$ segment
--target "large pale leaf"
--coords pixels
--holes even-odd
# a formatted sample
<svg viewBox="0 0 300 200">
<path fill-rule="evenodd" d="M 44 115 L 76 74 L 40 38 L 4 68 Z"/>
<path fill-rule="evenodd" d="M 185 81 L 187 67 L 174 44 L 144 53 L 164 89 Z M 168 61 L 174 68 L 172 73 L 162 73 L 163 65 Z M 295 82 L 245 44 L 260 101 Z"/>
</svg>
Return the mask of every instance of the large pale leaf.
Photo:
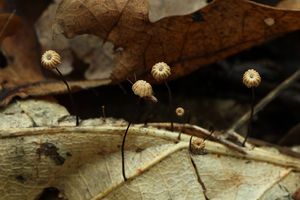
<svg viewBox="0 0 300 200">
<path fill-rule="evenodd" d="M 214 141 L 206 141 L 204 150 L 196 151 L 196 145 L 192 145 L 194 154 L 189 153 L 189 135 L 182 133 L 180 141 L 178 138 L 179 132 L 172 132 L 151 126 L 147 127 L 136 125 L 131 127 L 126 141 L 125 164 L 128 181 L 124 182 L 121 171 L 121 161 L 120 146 L 127 123 L 121 120 L 105 119 L 94 119 L 82 121 L 80 127 L 74 127 L 74 118 L 70 118 L 65 108 L 59 105 L 43 101 L 28 100 L 17 102 L 0 111 L 0 138 L 1 142 L 0 149 L 0 199 L 6 200 L 27 199 L 36 199 L 45 187 L 56 187 L 70 200 L 105 199 L 226 199 L 257 199 L 272 200 L 293 194 L 300 186 L 300 160 L 281 154 L 275 149 L 257 148 L 244 148 L 245 153 L 240 153 Z M 194 134 L 198 131 L 207 131 L 195 126 Z M 198 139 L 194 137 L 193 144 L 197 144 Z"/>
</svg>

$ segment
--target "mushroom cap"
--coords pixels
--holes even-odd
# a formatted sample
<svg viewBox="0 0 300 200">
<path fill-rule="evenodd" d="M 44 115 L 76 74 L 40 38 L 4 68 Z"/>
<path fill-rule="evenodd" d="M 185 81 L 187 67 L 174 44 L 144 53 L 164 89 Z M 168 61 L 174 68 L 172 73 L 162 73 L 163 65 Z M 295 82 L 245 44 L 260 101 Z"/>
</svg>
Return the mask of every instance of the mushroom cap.
<svg viewBox="0 0 300 200">
<path fill-rule="evenodd" d="M 204 149 L 205 147 L 205 140 L 201 138 L 193 138 L 192 143 L 192 148 L 197 151 L 200 151 Z"/>
<path fill-rule="evenodd" d="M 153 92 L 151 84 L 150 84 L 147 82 L 143 80 L 139 80 L 135 82 L 132 86 L 132 90 L 134 93 L 136 95 L 142 98 L 149 97 L 153 96 Z"/>
<path fill-rule="evenodd" d="M 177 116 L 182 117 L 185 113 L 185 112 L 184 108 L 180 107 L 177 107 L 175 111 Z"/>
<path fill-rule="evenodd" d="M 158 62 L 160 63 L 156 63 L 152 68 L 151 73 L 154 79 L 158 81 L 166 80 L 171 74 L 171 70 L 169 66 L 165 63 L 163 62 Z"/>
<path fill-rule="evenodd" d="M 51 70 L 51 69 L 55 69 L 61 62 L 61 56 L 56 52 L 52 50 L 49 50 L 45 51 L 41 58 L 41 62 L 44 68 Z"/>
<path fill-rule="evenodd" d="M 261 81 L 261 77 L 259 73 L 255 70 L 254 69 L 250 69 L 246 71 L 243 76 L 243 83 L 246 87 L 250 88 L 254 87 L 258 87 L 260 85 Z"/>
</svg>

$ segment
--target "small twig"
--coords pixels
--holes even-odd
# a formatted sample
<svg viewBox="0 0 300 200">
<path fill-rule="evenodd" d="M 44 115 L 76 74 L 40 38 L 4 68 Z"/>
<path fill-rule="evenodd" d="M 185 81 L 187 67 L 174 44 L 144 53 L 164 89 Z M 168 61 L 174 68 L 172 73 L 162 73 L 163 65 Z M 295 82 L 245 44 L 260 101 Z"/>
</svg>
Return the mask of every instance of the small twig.
<svg viewBox="0 0 300 200">
<path fill-rule="evenodd" d="M 300 70 L 297 70 L 296 72 L 284 81 L 274 89 L 266 96 L 260 101 L 258 102 L 254 108 L 253 113 L 254 116 L 256 114 L 260 111 L 275 98 L 288 87 L 296 81 L 300 76 Z M 229 128 L 229 132 L 233 132 L 231 131 L 236 130 L 239 128 L 246 122 L 247 122 L 251 114 L 251 110 L 246 113 Z"/>
<path fill-rule="evenodd" d="M 127 80 L 130 84 L 131 83 L 132 86 L 133 84 L 133 83 L 128 77 Z"/>
<path fill-rule="evenodd" d="M 182 128 L 183 133 L 193 136 L 199 137 L 202 138 L 207 137 L 209 136 L 211 140 L 224 145 L 229 148 L 242 154 L 246 154 L 245 150 L 241 146 L 236 144 L 232 142 L 227 140 L 223 135 L 223 134 L 220 136 L 218 135 L 222 133 L 216 134 L 211 134 L 211 131 L 210 131 L 198 126 L 189 124 L 183 124 L 185 125 L 174 123 L 174 126 L 175 130 L 179 130 L 179 128 Z M 150 126 L 152 126 L 160 128 L 169 128 L 169 127 L 168 123 L 149 123 Z M 240 135 L 237 136 L 241 137 Z M 213 132 L 216 133 L 216 131 Z"/>
<path fill-rule="evenodd" d="M 9 16 L 6 22 L 2 28 L 0 32 L 0 37 L 1 37 L 8 26 L 9 24 L 16 12 L 16 9 L 14 10 L 13 11 Z"/>
</svg>

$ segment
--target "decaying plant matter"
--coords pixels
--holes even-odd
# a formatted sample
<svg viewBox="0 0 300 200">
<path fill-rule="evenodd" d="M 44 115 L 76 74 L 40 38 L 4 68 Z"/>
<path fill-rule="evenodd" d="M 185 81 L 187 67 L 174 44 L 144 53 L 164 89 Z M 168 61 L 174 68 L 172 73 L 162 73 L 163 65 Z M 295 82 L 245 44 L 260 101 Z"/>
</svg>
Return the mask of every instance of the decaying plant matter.
<svg viewBox="0 0 300 200">
<path fill-rule="evenodd" d="M 69 1 L 64 0 L 55 6 L 59 9 L 52 9 L 52 16 L 47 15 L 42 18 L 49 21 L 40 21 L 39 31 L 44 28 L 47 32 L 52 33 L 48 28 L 53 26 L 53 32 L 71 37 L 81 34 L 87 33 L 99 36 L 109 50 L 104 52 L 99 49 L 100 41 L 95 37 L 90 40 L 83 40 L 77 43 L 87 44 L 89 41 L 94 44 L 99 42 L 93 57 L 84 58 L 89 64 L 93 59 L 98 63 L 99 71 L 95 65 L 88 69 L 89 73 L 97 71 L 92 77 L 87 76 L 88 80 L 83 79 L 70 82 L 71 89 L 84 89 L 109 84 L 115 81 L 126 80 L 134 71 L 140 77 L 151 82 L 153 79 L 148 72 L 158 60 L 163 60 L 172 65 L 172 79 L 188 74 L 202 66 L 219 60 L 278 36 L 292 31 L 299 30 L 300 26 L 299 16 L 300 12 L 286 7 L 282 9 L 266 6 L 247 0 L 215 0 L 210 3 L 199 1 L 183 6 L 180 1 L 172 6 L 165 5 L 168 9 L 155 9 L 158 0 L 135 0 L 131 1 L 115 0 L 111 1 L 95 0 L 82 1 L 78 0 Z M 31 27 L 26 25 L 20 17 L 15 16 L 3 33 L 2 49 L 6 52 L 5 56 L 16 58 L 4 69 L 0 69 L 0 78 L 5 82 L 0 86 L 6 89 L 0 93 L 0 107 L 6 106 L 16 96 L 23 98 L 30 96 L 40 96 L 67 92 L 64 84 L 57 81 L 49 81 L 39 70 L 39 57 L 40 53 L 36 47 L 37 39 Z M 50 34 L 47 38 L 38 38 L 42 41 L 43 49 L 53 48 L 49 44 L 64 45 L 70 41 L 62 37 L 54 37 Z M 110 68 L 106 69 L 102 61 L 108 51 L 109 53 Z M 3 14 L 0 21 L 0 25 L 4 26 L 10 14 Z M 19 79 L 13 78 L 12 74 L 18 74 Z M 71 49 L 81 49 L 79 45 Z M 101 76 L 100 80 L 94 79 Z M 165 28 L 169 26 L 173 29 Z"/>
<path fill-rule="evenodd" d="M 300 28 L 300 11 L 280 10 L 245 0 L 216 0 L 211 2 L 205 1 L 179 10 L 173 7 L 174 10 L 165 9 L 163 14 L 152 10 L 160 2 L 167 4 L 170 0 L 85 0 L 56 0 L 57 12 L 52 14 L 53 23 L 53 33 L 59 34 L 63 45 L 67 40 L 61 34 L 70 38 L 85 33 L 94 34 L 93 38 L 78 41 L 101 41 L 103 46 L 109 44 L 109 53 L 110 67 L 99 80 L 87 80 L 86 73 L 81 77 L 82 81 L 67 82 L 57 67 L 62 62 L 59 54 L 51 50 L 42 55 L 41 64 L 47 69 L 56 70 L 67 88 L 62 88 L 60 83 L 48 80 L 40 69 L 37 51 L 20 51 L 27 48 L 34 49 L 37 39 L 32 29 L 25 26 L 21 17 L 15 16 L 15 12 L 0 15 L 0 39 L 4 54 L 8 58 L 14 57 L 5 69 L 0 68 L 0 106 L 8 105 L 0 110 L 0 200 L 13 200 L 20 199 L 37 200 L 45 188 L 53 187 L 60 191 L 60 196 L 70 200 L 167 199 L 189 199 L 193 200 L 222 199 L 251 199 L 268 200 L 297 197 L 300 190 L 300 153 L 276 146 L 246 142 L 252 130 L 253 115 L 261 109 L 300 76 L 299 70 L 254 106 L 254 88 L 260 85 L 261 76 L 253 69 L 246 71 L 243 77 L 243 83 L 251 89 L 252 99 L 251 111 L 240 118 L 228 131 L 210 130 L 189 123 L 190 106 L 173 108 L 171 91 L 167 80 L 179 77 L 192 72 L 201 66 L 221 59 L 274 37 Z M 103 105 L 101 118 L 82 120 L 79 125 L 78 111 L 71 94 L 74 85 L 86 88 L 124 81 L 130 74 L 134 74 L 135 80 L 131 88 L 140 101 L 159 103 L 153 91 L 152 83 L 164 82 L 168 91 L 170 124 L 160 122 L 156 123 L 138 124 L 143 111 L 137 106 L 136 120 L 123 121 L 107 117 Z M 52 101 L 32 99 L 10 101 L 17 96 L 25 97 L 55 94 L 66 90 L 69 92 L 71 103 L 76 115 L 76 120 L 69 113 L 66 108 Z M 94 71 L 96 64 L 89 66 L 90 62 L 100 63 L 95 56 L 100 47 L 83 49 L 85 56 L 75 56 L 87 70 Z M 249 118 L 247 137 L 242 137 L 236 130 Z M 174 110 L 178 118 L 187 117 L 180 123 L 173 123 Z M 71 42 L 62 48 L 71 53 Z M 50 44 L 49 40 L 41 44 L 43 49 Z M 16 46 L 23 39 L 25 44 Z M 81 59 L 90 61 L 83 64 Z M 25 74 L 24 66 L 29 66 Z M 167 62 L 155 63 L 160 60 Z M 179 105 L 186 105 L 180 101 Z M 31 74 L 32 80 L 28 80 Z"/>
<path fill-rule="evenodd" d="M 149 73 L 153 65 L 158 61 L 164 61 L 172 66 L 172 74 L 171 79 L 185 75 L 197 69 L 201 66 L 214 62 L 275 37 L 300 28 L 299 11 L 279 9 L 267 6 L 246 0 L 215 0 L 210 3 L 202 3 L 196 2 L 192 5 L 183 5 L 179 2 L 169 2 L 165 9 L 154 9 L 160 1 L 154 0 L 133 0 L 129 1 L 117 0 L 112 1 L 92 0 L 83 2 L 79 0 L 70 1 L 64 0 L 59 6 L 56 14 L 54 27 L 57 32 L 62 33 L 70 38 L 83 33 L 91 33 L 98 36 L 105 41 L 109 41 L 121 49 L 114 52 L 115 65 L 110 77 L 114 81 L 123 80 L 130 76 L 133 72 L 137 73 L 138 77 L 153 80 Z M 177 10 L 186 10 L 184 15 Z M 167 4 L 168 0 L 161 4 Z M 173 7 L 173 11 L 167 10 Z M 150 17 L 155 15 L 159 17 Z"/>
<path fill-rule="evenodd" d="M 257 147 L 253 149 L 244 148 L 245 154 L 223 145 L 213 139 L 206 140 L 204 150 L 207 154 L 192 154 L 195 166 L 190 163 L 189 147 L 190 133 L 194 134 L 195 143 L 208 135 L 209 131 L 196 126 L 186 126 L 179 141 L 177 131 L 182 125 L 174 124 L 175 131 L 171 132 L 157 127 L 168 127 L 168 124 L 151 124 L 146 128 L 141 125 L 134 125 L 130 128 L 126 148 L 126 160 L 127 176 L 128 180 L 124 182 L 120 169 L 121 162 L 119 152 L 123 134 L 126 128 L 126 122 L 106 118 L 105 124 L 102 119 L 84 120 L 78 127 L 70 126 L 74 121 L 63 120 L 68 114 L 65 108 L 59 105 L 42 101 L 29 100 L 16 102 L 0 112 L 0 137 L 1 143 L 0 152 L 7 152 L 1 156 L 0 170 L 1 194 L 0 199 L 12 200 L 19 199 L 34 199 L 47 187 L 56 187 L 68 200 L 109 199 L 122 199 L 126 198 L 137 199 L 142 195 L 149 198 L 153 197 L 154 192 L 156 199 L 164 199 L 168 197 L 174 199 L 181 199 L 185 197 L 192 199 L 205 199 L 205 195 L 210 199 L 218 198 L 227 199 L 272 199 L 282 197 L 288 193 L 280 188 L 285 187 L 291 196 L 300 186 L 300 160 L 280 153 L 274 149 L 268 149 Z M 39 114 L 41 112 L 45 113 L 47 118 Z M 45 152 L 46 146 L 51 147 Z M 201 183 L 196 177 L 201 177 Z"/>
</svg>

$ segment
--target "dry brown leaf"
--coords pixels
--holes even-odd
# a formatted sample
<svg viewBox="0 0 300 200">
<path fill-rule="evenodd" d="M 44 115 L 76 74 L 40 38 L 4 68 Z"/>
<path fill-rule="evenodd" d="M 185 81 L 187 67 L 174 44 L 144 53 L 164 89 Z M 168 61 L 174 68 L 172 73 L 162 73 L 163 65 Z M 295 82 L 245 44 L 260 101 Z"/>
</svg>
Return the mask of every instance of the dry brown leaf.
<svg viewBox="0 0 300 200">
<path fill-rule="evenodd" d="M 0 107 L 7 105 L 16 96 L 23 98 L 30 96 L 38 96 L 62 93 L 66 92 L 67 90 L 66 86 L 59 80 L 47 80 L 42 73 L 40 62 L 40 53 L 36 36 L 33 27 L 20 17 L 15 15 L 14 13 L 6 13 L 0 15 L 0 35 L 1 49 L 7 60 L 7 66 L 3 66 L 0 70 Z M 110 83 L 110 81 L 106 79 L 102 79 L 99 76 L 97 81 L 70 81 L 71 88 L 75 91 L 99 86 L 105 84 L 105 85 Z"/>
<path fill-rule="evenodd" d="M 8 89 L 3 89 L 0 94 L 0 107 L 3 107 L 7 105 L 11 100 L 17 96 L 22 98 L 26 98 L 29 96 L 35 97 L 42 96 L 58 94 L 65 93 L 66 91 L 66 87 L 64 83 L 60 81 L 49 80 L 45 80 L 43 81 L 35 82 L 30 84 L 26 84 Z M 97 80 L 69 81 L 68 83 L 72 91 L 76 91 L 84 89 L 88 89 L 93 87 L 97 87 L 101 85 L 108 85 L 111 81 L 108 79 L 101 79 Z"/>
<path fill-rule="evenodd" d="M 9 36 L 13 35 L 18 26 L 22 25 L 21 24 L 21 19 L 17 16 L 16 16 L 12 13 L 2 13 L 0 16 L 1 31 L 0 40 L 2 42 L 4 38 Z M 1 2 L 0 5 L 1 7 Z"/>
<path fill-rule="evenodd" d="M 54 49 L 59 51 L 63 58 L 61 66 L 60 64 L 60 69 L 63 74 L 69 74 L 74 68 L 74 55 L 85 63 L 89 65 L 89 68 L 85 72 L 84 76 L 87 80 L 104 79 L 109 78 L 114 66 L 112 54 L 114 47 L 111 43 L 107 42 L 103 46 L 102 41 L 99 37 L 92 35 L 83 35 L 77 36 L 71 39 L 66 39 L 63 35 L 59 34 L 53 34 L 50 27 L 52 26 L 58 4 L 62 1 L 61 0 L 57 0 L 52 4 L 50 4 L 39 19 L 36 24 L 36 28 L 38 35 L 39 40 L 43 50 Z"/>
<path fill-rule="evenodd" d="M 0 167 L 0 200 L 36 199 L 45 187 L 57 187 L 68 200 L 107 199 L 134 199 L 198 199 L 221 199 L 225 200 L 238 199 L 247 199 L 271 200 L 291 197 L 300 186 L 300 160 L 279 153 L 276 149 L 262 148 L 245 149 L 246 154 L 241 154 L 215 142 L 205 141 L 205 149 L 199 154 L 190 155 L 188 150 L 190 136 L 183 133 L 178 141 L 178 132 L 171 132 L 166 130 L 136 125 L 131 127 L 126 142 L 126 172 L 129 180 L 124 183 L 121 171 L 120 146 L 127 123 L 110 119 L 92 119 L 83 121 L 79 127 L 74 127 L 75 121 L 62 121 L 68 114 L 64 107 L 44 101 L 29 100 L 27 101 L 19 101 L 0 111 L 0 138 L 1 142 L 0 151 L 1 158 Z"/>
<path fill-rule="evenodd" d="M 91 33 L 96 35 L 106 42 L 103 49 L 101 46 L 101 40 L 91 36 L 80 36 L 67 42 L 63 39 L 54 37 L 53 44 L 51 42 L 52 31 L 50 29 L 51 20 L 45 21 L 41 20 L 42 30 L 40 40 L 44 48 L 49 48 L 63 46 L 62 53 L 67 55 L 63 66 L 68 66 L 73 61 L 69 58 L 72 50 L 77 57 L 90 65 L 89 69 L 85 71 L 85 78 L 90 79 L 100 79 L 118 81 L 131 77 L 134 73 L 143 78 L 151 79 L 149 69 L 155 62 L 162 61 L 168 62 L 172 66 L 173 78 L 185 75 L 195 70 L 200 66 L 211 63 L 285 33 L 299 29 L 299 11 L 284 10 L 266 6 L 244 0 L 230 0 L 226 1 L 216 0 L 208 4 L 204 1 L 193 1 L 187 6 L 179 4 L 170 4 L 171 0 L 142 0 L 86 1 L 73 0 L 61 2 L 56 17 L 54 27 L 55 32 L 63 33 L 69 37 L 85 33 Z M 1 85 L 0 100 L 0 106 L 6 105 L 14 96 L 26 97 L 32 95 L 44 95 L 46 92 L 33 87 L 45 80 L 40 71 L 39 60 L 39 54 L 36 47 L 37 43 L 30 27 L 26 26 L 22 20 L 17 23 L 13 19 L 5 31 L 8 33 L 14 33 L 13 37 L 6 38 L 2 46 L 9 60 L 9 66 L 0 70 L 0 81 Z M 35 90 L 34 94 L 27 92 L 17 92 L 22 88 L 29 86 Z M 51 89 L 51 94 L 67 90 L 62 84 L 59 89 Z M 154 7 L 160 3 L 165 7 L 160 11 Z M 55 7 L 50 6 L 48 14 L 53 14 Z M 149 17 L 153 20 L 162 19 L 154 23 L 149 22 Z M 44 18 L 53 19 L 46 13 Z M 90 87 L 86 81 L 84 88 Z M 100 80 L 98 85 L 102 84 L 104 80 Z M 18 31 L 10 31 L 17 27 Z M 201 9 L 195 13 L 195 9 Z M 71 67 L 65 71 L 71 71 Z M 190 14 L 183 16 L 176 15 Z M 3 24 L 8 15 L 3 20 Z"/>
<path fill-rule="evenodd" d="M 153 64 L 159 61 L 164 61 L 168 63 L 172 66 L 173 74 L 173 78 L 179 77 L 189 73 L 204 65 L 223 59 L 228 56 L 236 53 L 288 32 L 294 31 L 300 29 L 300 11 L 294 11 L 278 9 L 271 7 L 244 0 L 216 0 L 191 15 L 164 18 L 154 23 L 149 22 L 149 8 L 147 0 L 115 0 L 111 1 L 97 0 L 90 0 L 86 1 L 76 0 L 64 0 L 58 7 L 54 28 L 56 32 L 63 33 L 70 38 L 80 34 L 87 33 L 95 34 L 105 41 L 109 41 L 113 43 L 116 49 L 114 58 L 116 63 L 111 78 L 115 81 L 123 80 L 132 76 L 134 72 L 141 77 L 146 77 L 150 79 L 149 70 Z"/>
<path fill-rule="evenodd" d="M 19 17 L 13 14 L 4 14 L 5 18 L 0 21 L 2 28 L 3 34 L 1 38 L 1 49 L 3 53 L 7 59 L 8 66 L 6 66 L 2 69 L 0 69 L 0 88 L 6 88 L 26 83 L 30 83 L 42 80 L 43 77 L 40 69 L 39 62 L 39 56 L 37 50 L 38 45 L 35 38 L 35 34 L 32 28 L 28 25 Z"/>
</svg>

